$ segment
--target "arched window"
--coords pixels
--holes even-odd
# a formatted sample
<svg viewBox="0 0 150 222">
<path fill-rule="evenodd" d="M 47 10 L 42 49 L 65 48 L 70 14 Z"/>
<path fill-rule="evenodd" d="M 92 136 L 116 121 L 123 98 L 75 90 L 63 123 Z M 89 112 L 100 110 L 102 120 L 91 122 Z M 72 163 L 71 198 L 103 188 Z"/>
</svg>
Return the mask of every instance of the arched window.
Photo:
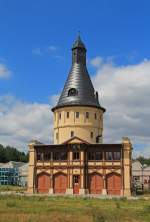
<svg viewBox="0 0 150 222">
<path fill-rule="evenodd" d="M 78 95 L 78 91 L 74 88 L 70 88 L 72 89 L 69 89 L 68 94 L 68 96 L 74 96 Z"/>
</svg>

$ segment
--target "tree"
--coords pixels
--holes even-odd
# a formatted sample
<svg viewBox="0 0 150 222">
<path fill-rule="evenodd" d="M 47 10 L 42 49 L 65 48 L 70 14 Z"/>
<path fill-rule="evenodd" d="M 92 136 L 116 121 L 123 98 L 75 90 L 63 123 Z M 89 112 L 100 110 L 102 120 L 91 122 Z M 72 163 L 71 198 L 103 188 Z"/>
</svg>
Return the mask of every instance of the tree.
<svg viewBox="0 0 150 222">
<path fill-rule="evenodd" d="M 0 144 L 0 162 L 3 163 L 11 161 L 26 162 L 28 162 L 28 152 L 27 154 L 23 152 L 21 152 L 15 148 L 13 147 L 8 146 L 4 147 L 4 146 Z"/>
<path fill-rule="evenodd" d="M 142 165 L 147 164 L 145 165 L 150 165 L 150 158 L 146 158 L 142 156 L 140 156 L 137 158 L 135 159 L 138 160 Z"/>
</svg>

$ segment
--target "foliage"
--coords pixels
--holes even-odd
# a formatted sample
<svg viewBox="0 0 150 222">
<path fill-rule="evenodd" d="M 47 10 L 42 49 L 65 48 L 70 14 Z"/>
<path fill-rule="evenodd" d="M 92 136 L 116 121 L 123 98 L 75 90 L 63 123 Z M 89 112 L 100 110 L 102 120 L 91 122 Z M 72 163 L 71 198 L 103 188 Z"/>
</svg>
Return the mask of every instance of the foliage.
<svg viewBox="0 0 150 222">
<path fill-rule="evenodd" d="M 16 148 L 8 146 L 4 147 L 4 146 L 0 144 L 0 161 L 1 163 L 5 163 L 11 161 L 26 162 L 28 162 L 28 154 L 26 154 L 23 152 L 18 151 Z"/>
<path fill-rule="evenodd" d="M 138 160 L 143 166 L 145 164 L 149 166 L 150 164 L 150 158 L 146 158 L 142 156 L 137 157 L 135 160 Z"/>
</svg>

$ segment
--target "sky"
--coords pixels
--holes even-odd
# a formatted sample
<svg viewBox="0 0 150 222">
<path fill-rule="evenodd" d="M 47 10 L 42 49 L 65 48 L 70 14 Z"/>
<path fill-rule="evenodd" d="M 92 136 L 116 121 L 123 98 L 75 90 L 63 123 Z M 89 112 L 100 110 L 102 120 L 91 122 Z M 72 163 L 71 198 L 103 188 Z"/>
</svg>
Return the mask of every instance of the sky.
<svg viewBox="0 0 150 222">
<path fill-rule="evenodd" d="M 128 136 L 133 144 L 134 152 L 135 156 L 141 155 L 150 156 L 150 131 L 149 127 L 150 117 L 150 105 L 149 101 L 150 89 L 150 46 L 149 42 L 150 36 L 150 16 L 149 11 L 150 5 L 150 1 L 146 0 L 113 0 L 94 0 L 96 1 L 78 0 L 74 1 L 70 0 L 55 1 L 49 0 L 12 0 L 0 0 L 0 143 L 4 145 L 12 145 L 21 150 L 28 151 L 27 145 L 30 140 L 35 139 L 45 143 L 52 143 L 53 139 L 53 115 L 50 108 L 55 105 L 60 94 L 69 71 L 71 64 L 71 48 L 80 30 L 81 37 L 87 48 L 87 66 L 93 82 L 95 89 L 99 91 L 99 97 L 101 105 L 107 109 L 106 113 L 104 117 L 104 143 L 118 143 L 122 141 L 122 137 Z"/>
</svg>

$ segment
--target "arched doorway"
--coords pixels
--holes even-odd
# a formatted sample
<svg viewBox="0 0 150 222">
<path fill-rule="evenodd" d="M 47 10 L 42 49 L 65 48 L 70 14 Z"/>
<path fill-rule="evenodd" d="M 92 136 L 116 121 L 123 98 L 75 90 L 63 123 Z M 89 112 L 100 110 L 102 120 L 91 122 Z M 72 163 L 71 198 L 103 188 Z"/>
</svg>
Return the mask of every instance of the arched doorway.
<svg viewBox="0 0 150 222">
<path fill-rule="evenodd" d="M 54 175 L 54 193 L 65 193 L 67 188 L 67 175 L 66 175 L 62 173 L 58 173 Z"/>
<path fill-rule="evenodd" d="M 92 194 L 100 194 L 102 193 L 103 185 L 103 179 L 101 175 L 97 173 L 93 173 L 89 175 L 89 192 Z"/>
<path fill-rule="evenodd" d="M 121 175 L 114 173 L 110 173 L 112 174 L 108 174 L 107 177 L 106 183 L 107 187 L 107 193 L 111 195 L 120 195 L 121 193 Z"/>
<path fill-rule="evenodd" d="M 50 175 L 44 172 L 42 173 L 40 173 L 37 177 L 37 183 L 38 193 L 48 193 L 50 188 Z"/>
</svg>

